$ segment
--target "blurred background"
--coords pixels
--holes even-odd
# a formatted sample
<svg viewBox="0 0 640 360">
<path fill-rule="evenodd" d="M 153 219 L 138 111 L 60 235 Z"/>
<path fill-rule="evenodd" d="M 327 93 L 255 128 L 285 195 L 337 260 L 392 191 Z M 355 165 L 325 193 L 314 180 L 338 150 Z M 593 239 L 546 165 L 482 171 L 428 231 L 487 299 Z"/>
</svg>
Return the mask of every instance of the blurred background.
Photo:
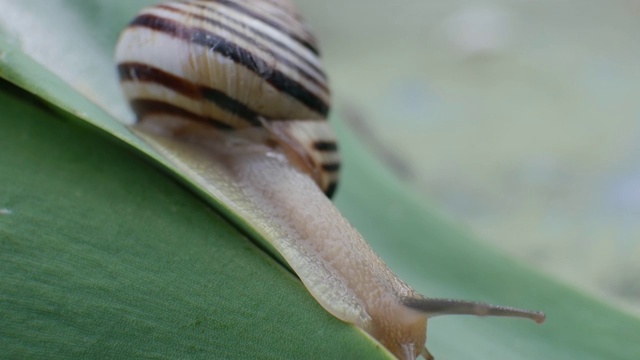
<svg viewBox="0 0 640 360">
<path fill-rule="evenodd" d="M 296 0 L 321 42 L 323 56 L 334 90 L 334 117 L 350 124 L 373 152 L 422 195 L 423 201 L 453 221 L 466 225 L 477 237 L 540 270 L 640 316 L 640 99 L 640 3 L 636 0 L 486 0 L 409 1 L 367 0 Z"/>
</svg>

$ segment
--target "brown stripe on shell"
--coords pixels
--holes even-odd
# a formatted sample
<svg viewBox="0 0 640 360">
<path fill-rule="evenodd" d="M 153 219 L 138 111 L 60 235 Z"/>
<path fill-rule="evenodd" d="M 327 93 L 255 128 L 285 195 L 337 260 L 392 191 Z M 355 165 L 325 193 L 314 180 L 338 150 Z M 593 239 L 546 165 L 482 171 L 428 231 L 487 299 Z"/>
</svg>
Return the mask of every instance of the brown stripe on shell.
<svg viewBox="0 0 640 360">
<path fill-rule="evenodd" d="M 323 171 L 328 172 L 338 172 L 340 169 L 341 164 L 339 163 L 325 163 L 320 165 Z"/>
<path fill-rule="evenodd" d="M 337 181 L 333 181 L 329 183 L 324 191 L 327 197 L 332 198 L 335 193 L 337 189 L 338 183 Z"/>
<path fill-rule="evenodd" d="M 327 116 L 330 106 L 301 84 L 287 76 L 247 50 L 217 35 L 199 28 L 189 28 L 175 21 L 147 14 L 143 14 L 135 19 L 129 27 L 145 27 L 157 31 L 206 47 L 215 52 L 254 72 L 275 88 L 297 100 L 311 110 L 315 111 L 323 117 Z"/>
<path fill-rule="evenodd" d="M 176 76 L 146 64 L 134 62 L 125 62 L 117 65 L 118 74 L 121 81 L 150 82 L 156 83 L 164 86 L 178 93 L 194 99 L 200 97 L 199 87 L 194 84 Z"/>
<path fill-rule="evenodd" d="M 325 152 L 337 151 L 338 149 L 337 142 L 333 141 L 317 141 L 313 143 L 312 147 L 316 150 L 320 151 Z"/>
<path fill-rule="evenodd" d="M 224 5 L 237 11 L 257 19 L 281 32 L 281 33 L 286 34 L 304 47 L 311 51 L 314 55 L 319 55 L 319 51 L 316 45 L 315 40 L 309 32 L 305 32 L 306 39 L 290 31 L 284 26 L 254 11 L 243 5 L 233 1 L 227 0 L 210 0 L 213 2 Z"/>
<path fill-rule="evenodd" d="M 167 11 L 182 15 L 189 18 L 195 19 L 216 27 L 237 37 L 258 48 L 265 49 L 272 49 L 272 47 L 266 47 L 258 42 L 252 37 L 242 33 L 211 18 L 183 10 L 172 6 L 169 2 L 168 4 L 161 4 L 155 7 Z M 304 69 L 301 68 L 291 61 L 282 56 L 278 51 L 269 51 L 269 54 L 273 56 L 275 60 L 285 65 L 299 73 L 303 78 L 317 86 L 328 94 L 329 90 L 327 86 L 326 79 L 323 75 L 320 79 L 315 77 Z M 213 10 L 205 6 L 200 5 L 200 7 L 212 11 Z M 248 28 L 252 30 L 255 34 L 256 29 Z M 300 60 L 304 61 L 306 60 L 300 57 Z M 196 6 L 196 4 L 191 4 L 191 6 Z M 293 53 L 294 56 L 298 54 Z M 313 66 L 310 62 L 309 65 Z"/>
<path fill-rule="evenodd" d="M 212 8 L 209 4 L 209 6 L 198 3 L 193 3 L 188 5 L 207 12 L 213 13 L 223 18 L 227 21 L 231 22 L 244 28 L 249 29 L 252 33 L 268 42 L 289 53 L 295 57 L 295 58 L 311 68 L 319 75 L 322 80 L 326 81 L 327 79 L 326 75 L 322 69 L 318 65 L 313 63 L 303 56 L 300 53 L 293 49 L 287 44 L 260 30 L 254 27 L 248 25 L 239 20 L 232 17 L 217 9 Z M 215 23 L 218 26 L 224 26 L 213 20 L 207 20 Z M 317 53 L 311 52 L 312 56 L 317 56 Z M 263 22 L 265 26 L 272 26 Z M 262 22 L 260 19 L 254 18 L 256 20 Z M 289 34 L 282 34 L 290 37 Z M 243 15 L 249 16 L 247 13 Z M 225 27 L 226 30 L 229 27 Z M 273 28 L 276 30 L 281 31 L 280 30 Z"/>
<path fill-rule="evenodd" d="M 138 121 L 144 121 L 146 117 L 149 117 L 153 115 L 167 115 L 207 125 L 222 130 L 229 130 L 234 129 L 225 123 L 216 119 L 202 116 L 181 108 L 162 101 L 143 99 L 133 99 L 129 101 L 132 108 L 138 117 Z"/>
<path fill-rule="evenodd" d="M 245 120 L 252 126 L 263 126 L 257 113 L 244 104 L 237 101 L 219 90 L 208 87 L 196 85 L 184 79 L 159 69 L 146 64 L 126 62 L 118 64 L 118 70 L 121 81 L 129 81 L 155 83 L 163 86 L 183 95 L 193 99 L 205 99 L 213 103 L 222 109 L 232 114 Z"/>
</svg>

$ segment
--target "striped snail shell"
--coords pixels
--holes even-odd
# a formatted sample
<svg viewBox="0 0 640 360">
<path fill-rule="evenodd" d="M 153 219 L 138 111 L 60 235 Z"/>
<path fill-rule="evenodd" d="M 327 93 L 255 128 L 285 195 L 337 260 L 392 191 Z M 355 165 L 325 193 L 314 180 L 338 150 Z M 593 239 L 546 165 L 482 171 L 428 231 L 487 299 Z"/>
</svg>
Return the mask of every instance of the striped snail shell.
<svg viewBox="0 0 640 360">
<path fill-rule="evenodd" d="M 121 85 L 139 122 L 168 131 L 182 131 L 186 128 L 202 125 L 224 131 L 240 131 L 244 129 L 259 128 L 263 130 L 261 141 L 271 142 L 283 148 L 290 161 L 312 177 L 323 191 L 331 197 L 337 185 L 340 162 L 335 136 L 327 121 L 330 104 L 330 95 L 326 77 L 320 61 L 315 38 L 288 0 L 252 0 L 246 1 L 216 0 L 211 1 L 170 1 L 144 9 L 130 24 L 121 36 L 116 51 L 116 59 Z"/>
<path fill-rule="evenodd" d="M 259 219 L 281 232 L 269 239 L 270 244 L 285 259 L 317 301 L 331 314 L 364 330 L 400 359 L 432 358 L 425 347 L 427 320 L 436 315 L 461 314 L 521 317 L 543 322 L 543 313 L 466 301 L 423 297 L 396 276 L 327 198 L 336 188 L 340 163 L 335 136 L 326 120 L 330 103 L 327 81 L 319 60 L 316 41 L 289 0 L 193 0 L 165 2 L 142 11 L 123 32 L 116 48 L 116 60 L 122 87 L 137 117 L 136 127 L 201 144 L 222 144 L 209 147 L 204 168 L 220 166 L 227 170 L 233 185 L 242 195 L 242 200 L 264 217 Z"/>
</svg>

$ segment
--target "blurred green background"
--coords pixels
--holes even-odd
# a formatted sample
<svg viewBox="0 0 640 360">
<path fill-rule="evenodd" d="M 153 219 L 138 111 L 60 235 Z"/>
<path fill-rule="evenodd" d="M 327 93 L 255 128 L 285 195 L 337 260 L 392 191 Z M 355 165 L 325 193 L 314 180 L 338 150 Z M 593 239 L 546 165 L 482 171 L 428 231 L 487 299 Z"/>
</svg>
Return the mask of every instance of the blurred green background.
<svg viewBox="0 0 640 360">
<path fill-rule="evenodd" d="M 640 3 L 634 0 L 468 1 L 298 0 L 299 5 L 321 42 L 324 60 L 334 88 L 335 112 L 351 122 L 368 145 L 435 208 L 454 221 L 460 222 L 488 243 L 546 273 L 640 315 L 640 117 L 640 40 Z"/>
</svg>

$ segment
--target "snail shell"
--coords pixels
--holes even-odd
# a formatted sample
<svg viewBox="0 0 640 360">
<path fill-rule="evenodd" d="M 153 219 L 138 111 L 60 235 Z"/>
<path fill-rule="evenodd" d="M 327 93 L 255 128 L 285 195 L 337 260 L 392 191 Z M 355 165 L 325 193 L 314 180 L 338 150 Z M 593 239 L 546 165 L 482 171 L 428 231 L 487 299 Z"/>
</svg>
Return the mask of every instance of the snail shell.
<svg viewBox="0 0 640 360">
<path fill-rule="evenodd" d="M 122 87 L 137 117 L 139 128 L 184 140 L 210 144 L 206 153 L 209 166 L 224 166 L 238 183 L 234 185 L 260 214 L 266 214 L 261 219 L 279 229 L 284 236 L 271 238 L 272 245 L 292 267 L 309 291 L 326 310 L 340 319 L 364 329 L 400 359 L 432 358 L 425 347 L 427 318 L 445 314 L 464 314 L 522 317 L 541 322 L 545 319 L 542 313 L 465 301 L 425 298 L 395 276 L 328 199 L 336 187 L 340 165 L 335 136 L 326 120 L 330 104 L 327 80 L 320 64 L 316 41 L 289 0 L 195 0 L 166 2 L 143 10 L 123 32 L 116 49 L 116 60 Z M 166 147 L 161 153 L 176 157 L 172 148 Z"/>
<path fill-rule="evenodd" d="M 330 95 L 326 77 L 319 59 L 316 40 L 289 1 L 226 1 L 170 1 L 143 10 L 122 34 L 116 50 L 116 59 L 122 87 L 139 122 L 166 131 L 178 132 L 201 125 L 216 128 L 222 131 L 239 131 L 250 128 L 264 128 L 263 140 L 273 142 L 284 148 L 291 161 L 311 176 L 329 197 L 334 193 L 338 181 L 340 162 L 335 136 L 327 121 L 330 104 Z"/>
</svg>

